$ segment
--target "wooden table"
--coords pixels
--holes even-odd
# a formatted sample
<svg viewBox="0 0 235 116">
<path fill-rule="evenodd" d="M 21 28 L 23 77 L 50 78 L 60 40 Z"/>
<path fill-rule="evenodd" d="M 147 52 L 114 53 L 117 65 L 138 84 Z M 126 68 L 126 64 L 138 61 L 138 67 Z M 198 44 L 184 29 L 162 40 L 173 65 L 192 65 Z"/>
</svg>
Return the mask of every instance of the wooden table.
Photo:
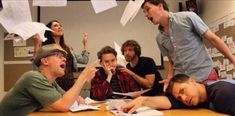
<svg viewBox="0 0 235 116">
<path fill-rule="evenodd" d="M 35 112 L 28 115 L 31 116 L 114 116 L 110 111 L 106 110 L 105 105 L 101 105 L 101 110 L 99 111 L 89 111 L 73 112 L 75 113 L 69 112 L 62 113 L 58 112 Z M 178 109 L 176 110 L 162 110 L 162 111 L 164 114 L 164 116 L 228 116 L 228 115 L 215 112 L 211 110 L 205 109 L 195 109 L 191 110 L 187 109 Z"/>
</svg>

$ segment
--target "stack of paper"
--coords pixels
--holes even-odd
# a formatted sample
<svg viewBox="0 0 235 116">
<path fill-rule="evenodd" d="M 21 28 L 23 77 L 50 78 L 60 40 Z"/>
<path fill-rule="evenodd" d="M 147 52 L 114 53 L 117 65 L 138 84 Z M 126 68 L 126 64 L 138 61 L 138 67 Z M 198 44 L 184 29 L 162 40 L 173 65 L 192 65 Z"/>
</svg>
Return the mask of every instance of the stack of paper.
<svg viewBox="0 0 235 116">
<path fill-rule="evenodd" d="M 74 112 L 88 110 L 100 110 L 99 106 L 94 106 L 83 104 L 78 104 L 76 100 L 73 105 L 70 107 L 70 111 Z"/>
</svg>

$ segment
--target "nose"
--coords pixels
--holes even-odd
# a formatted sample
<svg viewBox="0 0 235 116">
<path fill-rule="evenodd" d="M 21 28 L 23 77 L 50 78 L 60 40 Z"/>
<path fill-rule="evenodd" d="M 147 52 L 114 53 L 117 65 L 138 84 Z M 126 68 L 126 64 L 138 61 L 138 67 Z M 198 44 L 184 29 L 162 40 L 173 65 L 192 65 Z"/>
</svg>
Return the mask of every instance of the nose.
<svg viewBox="0 0 235 116">
<path fill-rule="evenodd" d="M 182 101 L 185 102 L 186 102 L 187 95 L 186 97 L 186 95 L 182 95 L 180 96 Z"/>
</svg>

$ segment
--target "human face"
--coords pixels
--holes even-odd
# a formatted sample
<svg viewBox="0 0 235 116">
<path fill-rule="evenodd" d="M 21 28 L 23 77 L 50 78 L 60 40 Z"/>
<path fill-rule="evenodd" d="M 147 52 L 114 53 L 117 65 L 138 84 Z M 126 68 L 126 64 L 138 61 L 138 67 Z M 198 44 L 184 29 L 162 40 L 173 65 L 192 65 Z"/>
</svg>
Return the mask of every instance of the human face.
<svg viewBox="0 0 235 116">
<path fill-rule="evenodd" d="M 188 80 L 188 81 L 183 83 L 179 83 L 175 82 L 173 88 L 173 93 L 172 93 L 174 97 L 184 103 L 185 105 L 190 106 L 197 106 L 195 105 L 199 104 L 200 98 L 200 94 L 199 89 L 195 86 L 196 84 L 197 83 L 193 80 Z"/>
<path fill-rule="evenodd" d="M 127 62 L 130 62 L 134 60 L 137 56 L 135 52 L 133 47 L 127 47 L 125 48 L 124 49 L 124 56 Z"/>
<path fill-rule="evenodd" d="M 144 16 L 149 20 L 155 25 L 160 24 L 160 20 L 162 16 L 163 7 L 162 4 L 158 4 L 157 6 L 149 2 L 146 2 L 143 7 Z"/>
<path fill-rule="evenodd" d="M 66 63 L 66 59 L 63 53 L 59 52 L 55 52 L 53 53 L 45 58 L 43 58 L 47 60 L 47 65 L 49 66 L 49 70 L 52 72 L 55 77 L 60 77 L 64 75 L 65 73 Z"/>
<path fill-rule="evenodd" d="M 59 37 L 62 36 L 63 36 L 64 32 L 64 30 L 60 23 L 58 22 L 53 22 L 51 26 L 51 28 L 54 32 L 53 31 L 53 36 L 54 36 L 58 37 L 59 35 Z"/>
<path fill-rule="evenodd" d="M 115 71 L 117 66 L 117 60 L 114 54 L 110 53 L 106 53 L 108 54 L 103 54 L 101 60 L 101 64 L 102 66 L 107 68 L 108 70 Z"/>
</svg>

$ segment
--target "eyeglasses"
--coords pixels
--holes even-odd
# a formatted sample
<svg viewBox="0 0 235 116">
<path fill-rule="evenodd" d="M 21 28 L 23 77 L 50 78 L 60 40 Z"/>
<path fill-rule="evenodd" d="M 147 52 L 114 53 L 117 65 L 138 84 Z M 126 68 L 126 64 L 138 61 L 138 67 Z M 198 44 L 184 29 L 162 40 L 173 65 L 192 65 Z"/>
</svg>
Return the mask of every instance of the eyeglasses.
<svg viewBox="0 0 235 116">
<path fill-rule="evenodd" d="M 61 59 L 64 58 L 68 57 L 67 56 L 61 52 L 52 52 L 52 53 L 47 56 L 47 57 L 50 56 L 55 56 Z"/>
</svg>

